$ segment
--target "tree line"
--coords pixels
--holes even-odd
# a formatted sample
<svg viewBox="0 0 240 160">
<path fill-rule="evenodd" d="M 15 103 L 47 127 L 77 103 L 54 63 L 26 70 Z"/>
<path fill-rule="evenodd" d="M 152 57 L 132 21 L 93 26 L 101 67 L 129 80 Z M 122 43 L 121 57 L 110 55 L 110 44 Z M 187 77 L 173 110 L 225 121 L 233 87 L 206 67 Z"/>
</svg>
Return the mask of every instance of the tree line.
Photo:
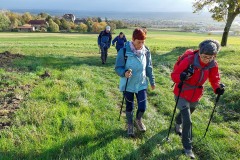
<svg viewBox="0 0 240 160">
<path fill-rule="evenodd" d="M 90 17 L 86 18 L 78 19 L 78 23 L 71 21 L 68 20 L 62 17 L 52 16 L 46 13 L 40 13 L 36 15 L 31 14 L 28 12 L 22 14 L 9 11 L 0 11 L 0 31 L 18 31 L 17 28 L 25 24 L 28 24 L 30 20 L 44 20 L 48 23 L 48 27 L 43 27 L 42 26 L 40 30 L 37 31 L 42 32 L 70 32 L 91 33 L 98 33 L 102 30 L 104 30 L 106 25 L 107 25 L 111 26 L 111 30 L 113 33 L 115 29 L 117 29 L 127 28 L 131 25 L 127 23 L 120 20 L 108 20 L 106 17 L 103 21 L 100 17 Z"/>
</svg>

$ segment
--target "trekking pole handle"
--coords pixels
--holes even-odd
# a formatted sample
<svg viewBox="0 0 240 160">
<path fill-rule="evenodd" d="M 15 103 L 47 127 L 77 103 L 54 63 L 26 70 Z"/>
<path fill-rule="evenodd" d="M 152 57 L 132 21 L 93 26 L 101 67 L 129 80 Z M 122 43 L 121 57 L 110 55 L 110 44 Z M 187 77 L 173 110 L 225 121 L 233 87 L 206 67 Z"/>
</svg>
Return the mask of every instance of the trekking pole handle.
<svg viewBox="0 0 240 160">
<path fill-rule="evenodd" d="M 224 84 L 220 84 L 220 89 L 224 89 L 225 87 L 225 85 Z M 218 102 L 221 95 L 219 93 L 216 99 L 216 102 Z"/>
</svg>

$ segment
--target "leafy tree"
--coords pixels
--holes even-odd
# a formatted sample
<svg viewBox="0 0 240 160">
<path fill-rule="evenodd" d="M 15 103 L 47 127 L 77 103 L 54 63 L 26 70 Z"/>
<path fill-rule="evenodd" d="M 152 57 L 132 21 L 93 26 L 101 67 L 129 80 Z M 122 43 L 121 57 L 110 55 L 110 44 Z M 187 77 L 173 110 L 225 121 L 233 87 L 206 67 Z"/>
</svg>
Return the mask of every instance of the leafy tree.
<svg viewBox="0 0 240 160">
<path fill-rule="evenodd" d="M 68 21 L 67 22 L 64 18 L 60 20 L 61 24 L 60 29 L 63 30 L 61 29 L 65 30 L 68 30 L 69 32 L 70 28 L 70 25 Z"/>
<path fill-rule="evenodd" d="M 123 21 L 118 20 L 118 21 L 115 22 L 116 26 L 117 29 L 121 29 L 125 27 L 125 25 Z"/>
<path fill-rule="evenodd" d="M 205 7 L 208 7 L 208 10 L 211 14 L 212 12 L 212 17 L 214 20 L 221 21 L 226 21 L 226 23 L 222 37 L 221 44 L 221 46 L 226 46 L 227 44 L 227 42 L 229 31 L 231 27 L 232 23 L 236 17 L 236 16 L 240 14 L 240 0 L 195 0 L 194 4 L 193 2 L 194 11 L 195 13 L 200 11 L 201 10 Z"/>
<path fill-rule="evenodd" d="M 69 22 L 70 28 L 74 30 L 76 29 L 77 25 L 73 22 Z"/>
<path fill-rule="evenodd" d="M 86 24 L 82 23 L 80 23 L 76 28 L 77 31 L 80 32 L 84 32 L 82 33 L 87 32 L 88 28 Z"/>
<path fill-rule="evenodd" d="M 59 26 L 51 19 L 49 19 L 49 24 L 48 31 L 51 32 L 59 32 Z"/>
<path fill-rule="evenodd" d="M 23 14 L 22 17 L 23 23 L 27 23 L 31 20 L 33 19 L 31 14 L 28 12 L 27 12 Z"/>
<path fill-rule="evenodd" d="M 17 19 L 13 19 L 15 20 L 11 21 L 11 25 L 10 25 L 12 29 L 16 28 L 21 25 L 22 25 L 20 21 Z"/>
<path fill-rule="evenodd" d="M 15 28 L 19 26 L 20 25 L 22 25 L 21 21 L 18 19 L 21 19 L 20 15 L 12 12 L 6 12 L 6 15 L 9 19 L 11 23 L 10 26 L 11 28 Z"/>
<path fill-rule="evenodd" d="M 48 22 L 51 21 L 49 20 L 53 18 L 49 15 L 44 19 Z"/>
<path fill-rule="evenodd" d="M 60 20 L 56 17 L 55 19 L 54 17 L 54 22 L 59 25 L 58 26 L 62 25 L 61 24 Z"/>
<path fill-rule="evenodd" d="M 88 18 L 86 22 L 86 24 L 88 28 L 87 32 L 91 32 L 92 30 L 92 28 L 93 22 L 91 18 Z"/>
<path fill-rule="evenodd" d="M 9 19 L 5 14 L 1 13 L 0 14 L 0 31 L 4 31 L 8 29 L 9 29 L 9 27 L 10 23 L 11 23 Z"/>
<path fill-rule="evenodd" d="M 38 14 L 38 19 L 46 19 L 49 15 L 49 14 L 42 12 Z"/>
<path fill-rule="evenodd" d="M 99 22 L 94 22 L 92 26 L 92 32 L 97 33 L 98 33 L 103 30 L 104 30 L 107 25 L 106 22 L 102 22 L 98 23 Z"/>
<path fill-rule="evenodd" d="M 100 17 L 97 17 L 97 19 L 99 23 L 103 21 L 102 20 Z"/>
<path fill-rule="evenodd" d="M 112 22 L 108 22 L 108 24 L 111 28 L 111 32 L 114 33 L 114 31 L 116 28 L 116 24 Z"/>
</svg>

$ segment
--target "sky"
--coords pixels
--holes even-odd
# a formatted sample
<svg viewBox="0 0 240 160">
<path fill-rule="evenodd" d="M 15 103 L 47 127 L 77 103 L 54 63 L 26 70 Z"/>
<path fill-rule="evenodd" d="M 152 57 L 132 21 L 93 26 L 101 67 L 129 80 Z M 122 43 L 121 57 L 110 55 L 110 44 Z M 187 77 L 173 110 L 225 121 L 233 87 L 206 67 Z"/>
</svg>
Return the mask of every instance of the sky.
<svg viewBox="0 0 240 160">
<path fill-rule="evenodd" d="M 119 12 L 124 11 L 130 12 L 128 11 L 139 12 L 150 12 L 148 11 L 157 12 L 191 12 L 193 11 L 192 6 L 192 4 L 194 0 L 0 0 L 0 9 L 8 9 L 6 10 L 15 9 L 36 9 L 67 10 L 71 10 L 94 11 L 115 11 Z"/>
</svg>

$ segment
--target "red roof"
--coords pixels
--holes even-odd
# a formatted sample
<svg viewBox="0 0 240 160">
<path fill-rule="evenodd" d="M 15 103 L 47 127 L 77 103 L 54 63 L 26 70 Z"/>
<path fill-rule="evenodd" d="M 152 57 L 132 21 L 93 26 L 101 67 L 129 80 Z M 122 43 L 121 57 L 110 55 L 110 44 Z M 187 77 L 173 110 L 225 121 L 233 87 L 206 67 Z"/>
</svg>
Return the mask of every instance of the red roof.
<svg viewBox="0 0 240 160">
<path fill-rule="evenodd" d="M 44 20 L 31 20 L 27 23 L 33 25 L 45 25 L 46 23 L 46 21 Z"/>
</svg>

